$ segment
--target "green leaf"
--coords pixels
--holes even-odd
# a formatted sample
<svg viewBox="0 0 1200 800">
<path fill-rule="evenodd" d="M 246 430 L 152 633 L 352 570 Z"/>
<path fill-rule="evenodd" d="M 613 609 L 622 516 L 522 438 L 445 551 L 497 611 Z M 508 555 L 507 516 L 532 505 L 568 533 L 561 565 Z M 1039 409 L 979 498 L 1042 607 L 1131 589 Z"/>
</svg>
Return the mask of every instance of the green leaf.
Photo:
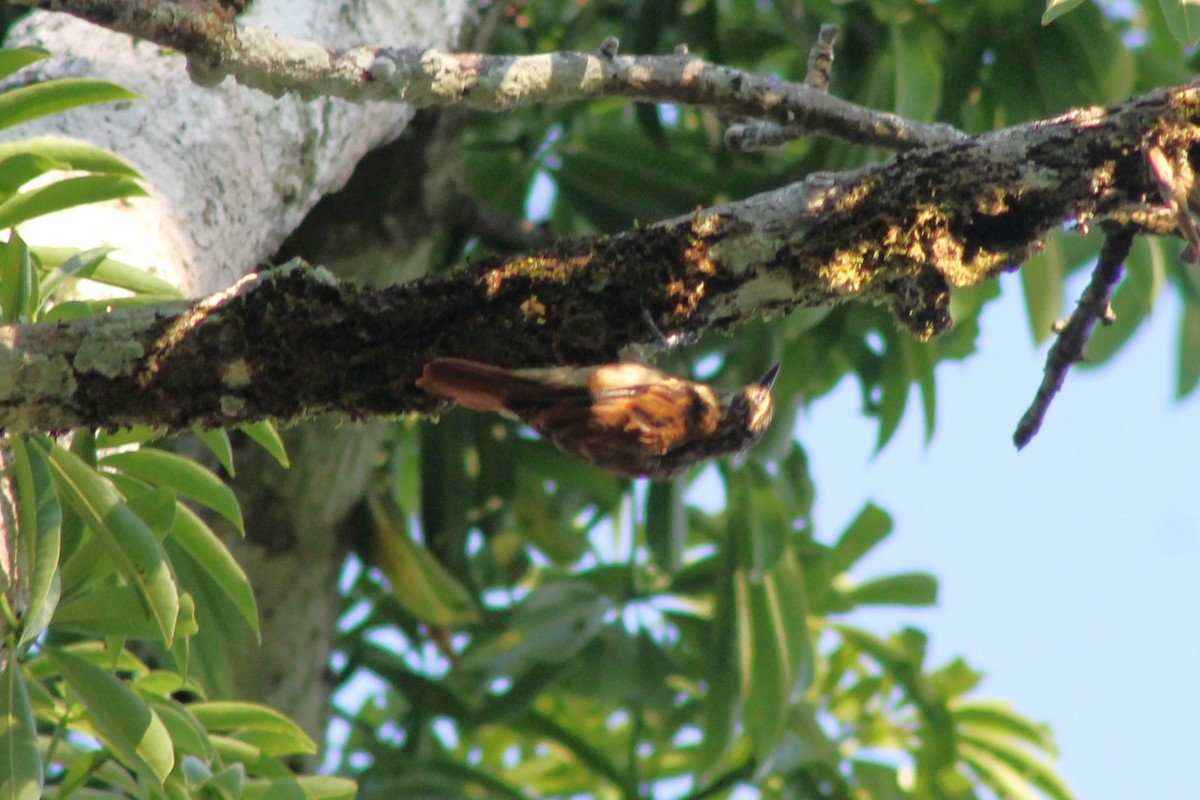
<svg viewBox="0 0 1200 800">
<path fill-rule="evenodd" d="M 16 193 L 24 185 L 34 178 L 55 170 L 66 171 L 71 168 L 68 164 L 39 155 L 28 153 L 17 153 L 0 160 L 0 199 L 6 199 Z"/>
<path fill-rule="evenodd" d="M 96 436 L 96 446 L 99 451 L 125 447 L 132 444 L 143 445 L 162 439 L 167 433 L 167 429 L 160 427 L 153 427 L 142 425 L 135 425 L 130 427 L 109 431 L 99 431 Z"/>
<path fill-rule="evenodd" d="M 171 533 L 172 540 L 188 553 L 204 571 L 205 578 L 219 588 L 224 595 L 237 609 L 260 641 L 259 621 L 255 597 L 250 583 L 245 573 L 221 540 L 197 514 L 185 506 L 179 506 Z"/>
<path fill-rule="evenodd" d="M 112 454 L 100 460 L 102 466 L 116 469 L 153 485 L 172 488 L 182 496 L 211 509 L 227 519 L 244 535 L 245 531 L 241 510 L 234 492 L 217 476 L 205 467 L 190 459 L 168 451 L 151 448 Z"/>
<path fill-rule="evenodd" d="M 687 545 L 688 530 L 686 509 L 683 502 L 684 487 L 681 481 L 652 481 L 647 494 L 645 522 L 646 543 L 656 564 L 667 574 L 674 574 L 682 567 L 684 551 Z"/>
<path fill-rule="evenodd" d="M 216 773 L 200 784 L 198 788 L 215 792 L 219 798 L 237 798 L 244 800 L 244 794 L 246 782 L 246 772 L 245 765 L 240 762 L 235 762 L 228 767 Z"/>
<path fill-rule="evenodd" d="M 865 582 L 845 593 L 843 597 L 853 607 L 863 605 L 881 605 L 924 606 L 936 604 L 937 599 L 938 583 L 936 578 L 926 573 L 904 573 L 885 577 Z"/>
<path fill-rule="evenodd" d="M 1047 725 L 1035 722 L 1017 713 L 1008 702 L 996 700 L 958 699 L 952 703 L 951 707 L 956 723 L 961 730 L 988 730 L 1011 738 L 1022 739 L 1052 755 L 1056 754 L 1053 732 Z"/>
<path fill-rule="evenodd" d="M 216 751 L 204 727 L 187 706 L 169 697 L 143 695 L 168 731 L 176 751 L 181 755 L 191 755 L 211 764 L 216 755 Z M 135 691 L 139 688 L 136 684 Z"/>
<path fill-rule="evenodd" d="M 288 458 L 284 444 L 275 427 L 271 422 L 265 420 L 257 422 L 239 425 L 238 428 L 261 447 L 279 463 L 284 468 L 290 467 L 290 462 Z"/>
<path fill-rule="evenodd" d="M 910 362 L 905 356 L 907 333 L 892 329 L 888 334 L 887 352 L 883 360 L 883 371 L 880 384 L 881 392 L 878 409 L 879 429 L 875 452 L 880 452 L 898 429 L 908 402 L 911 385 L 915 376 L 910 368 Z"/>
<path fill-rule="evenodd" d="M 977 748 L 966 742 L 961 742 L 959 746 L 961 759 L 999 796 L 1011 800 L 1038 800 L 1029 783 L 1009 765 L 985 750 Z"/>
<path fill-rule="evenodd" d="M 612 604 L 591 585 L 581 580 L 559 580 L 541 586 L 526 598 L 513 612 L 512 628 L 488 639 L 481 638 L 469 648 L 458 663 L 461 669 L 493 676 L 504 675 L 516 677 L 538 665 L 563 663 L 576 657 L 581 650 L 599 634 Z"/>
<path fill-rule="evenodd" d="M 43 301 L 47 298 L 64 283 L 70 279 L 77 279 L 89 278 L 95 273 L 99 266 L 115 248 L 107 247 L 101 247 L 78 253 L 52 269 L 41 281 L 41 292 Z"/>
<path fill-rule="evenodd" d="M 938 56 L 941 49 L 941 35 L 925 20 L 919 18 L 906 24 L 895 24 L 890 27 L 890 38 L 896 64 L 895 77 L 895 112 L 907 118 L 927 122 L 933 121 L 941 104 L 942 94 L 943 60 Z"/>
<path fill-rule="evenodd" d="M 133 178 L 142 177 L 135 169 L 114 153 L 79 141 L 46 137 L 9 142 L 0 142 L 0 192 L 6 195 L 14 193 L 26 183 L 52 169 L 68 170 L 126 176 Z"/>
<path fill-rule="evenodd" d="M 892 521 L 887 512 L 872 504 L 868 504 L 849 525 L 830 552 L 830 574 L 835 575 L 848 570 L 863 556 L 886 538 L 892 531 Z"/>
<path fill-rule="evenodd" d="M 225 471 L 231 478 L 235 476 L 234 464 L 232 447 L 228 433 L 224 428 L 218 428 L 207 430 L 197 428 L 193 430 L 197 437 L 214 455 Z"/>
<path fill-rule="evenodd" d="M 15 231 L 10 231 L 8 243 L 2 245 L 0 265 L 0 310 L 4 323 L 28 322 L 32 317 L 33 303 L 38 291 L 37 282 L 29 251 L 24 242 Z"/>
<path fill-rule="evenodd" d="M 45 629 L 58 603 L 60 587 L 58 568 L 61 548 L 62 510 L 45 457 L 38 447 L 27 447 L 25 437 L 13 436 L 8 439 L 13 451 L 13 467 L 17 490 L 19 535 L 29 573 L 27 588 L 28 604 L 23 618 L 19 646 L 23 646 L 35 640 Z"/>
<path fill-rule="evenodd" d="M 79 301 L 64 301 L 43 312 L 38 321 L 43 322 L 68 322 L 87 318 L 95 315 L 91 307 L 87 302 Z"/>
<path fill-rule="evenodd" d="M 160 542 L 165 539 L 173 524 L 179 502 L 174 491 L 169 488 L 159 487 L 147 490 L 139 484 L 128 491 L 122 491 L 128 497 L 127 505 L 149 528 Z M 122 484 L 133 484 L 130 479 L 122 475 L 114 475 L 114 482 L 118 489 L 122 489 Z"/>
<path fill-rule="evenodd" d="M 901 788 L 897 768 L 893 766 L 874 762 L 855 759 L 851 764 L 855 785 L 866 792 L 866 796 L 874 800 L 911 800 L 912 795 Z"/>
<path fill-rule="evenodd" d="M 137 295 L 159 297 L 165 300 L 174 299 L 182 299 L 183 295 L 175 285 L 157 277 L 145 269 L 139 268 L 106 257 L 95 269 L 88 278 L 95 282 L 127 290 Z M 51 267 L 60 265 L 78 254 L 78 250 L 74 248 L 36 246 L 31 248 L 34 254 L 44 266 Z M 110 298 L 106 302 L 117 305 L 117 301 L 124 298 Z"/>
<path fill-rule="evenodd" d="M 87 78 L 62 78 L 11 89 L 0 94 L 0 129 L 6 128 L 44 116 L 86 105 L 108 102 L 137 99 L 141 96 L 107 81 Z"/>
<path fill-rule="evenodd" d="M 161 634 L 158 622 L 150 613 L 138 592 L 130 586 L 103 586 L 72 596 L 60 605 L 52 621 L 52 629 L 99 637 L 117 636 L 128 639 L 143 640 L 156 640 Z"/>
<path fill-rule="evenodd" d="M 1200 39 L 1200 4 L 1194 0 L 1159 0 L 1159 6 L 1166 20 L 1172 35 L 1185 47 L 1192 48 Z"/>
<path fill-rule="evenodd" d="M 174 767 L 175 759 L 170 735 L 163 723 L 147 704 L 126 684 L 110 672 L 71 652 L 60 649 L 49 649 L 47 653 L 71 688 L 83 701 L 86 718 L 95 725 L 96 731 L 120 760 L 146 777 L 153 777 L 161 784 Z"/>
<path fill-rule="evenodd" d="M 1021 279 L 1030 331 L 1035 344 L 1040 344 L 1052 335 L 1054 326 L 1063 316 L 1064 300 L 1064 283 L 1068 266 L 1062 242 L 1062 234 L 1056 233 L 1046 238 L 1043 250 L 1028 260 L 1020 270 Z"/>
<path fill-rule="evenodd" d="M 920 660 L 923 656 L 925 637 L 914 629 L 907 629 L 901 634 L 899 646 L 885 641 L 865 630 L 841 624 L 830 625 L 845 641 L 874 660 L 892 680 L 903 689 L 908 699 L 919 712 L 921 719 L 921 746 L 918 756 L 920 781 L 929 782 L 944 769 L 953 766 L 955 755 L 955 729 L 952 715 L 944 700 L 935 695 L 928 681 L 920 671 Z"/>
<path fill-rule="evenodd" d="M 1177 376 L 1176 385 L 1176 399 L 1183 399 L 1193 392 L 1200 381 L 1200 302 L 1184 301 L 1179 335 Z"/>
<path fill-rule="evenodd" d="M 170 645 L 179 611 L 178 592 L 165 554 L 159 542 L 149 528 L 124 502 L 112 483 L 89 466 L 76 455 L 53 442 L 49 454 L 61 497 L 83 518 L 105 547 L 106 551 L 123 575 L 138 588 L 157 621 L 165 643 Z"/>
<path fill-rule="evenodd" d="M 41 756 L 39 751 L 37 730 L 20 665 L 10 650 L 4 671 L 0 678 L 0 800 L 35 800 L 41 796 L 43 781 Z"/>
<path fill-rule="evenodd" d="M 437 625 L 456 627 L 479 622 L 479 615 L 472 596 L 444 566 L 425 548 L 412 539 L 402 510 L 385 493 L 375 492 L 366 498 L 374 522 L 373 557 L 391 582 L 393 595 L 408 612 L 421 621 Z"/>
<path fill-rule="evenodd" d="M 802 573 L 790 549 L 761 580 L 753 580 L 749 570 L 737 569 L 733 575 L 739 672 L 743 706 L 743 721 L 751 735 L 758 758 L 763 759 L 775 748 L 784 732 L 793 700 L 802 696 L 812 678 L 812 659 Z"/>
<path fill-rule="evenodd" d="M 1073 794 L 1052 764 L 1037 754 L 1035 750 L 1001 734 L 985 729 L 972 729 L 960 732 L 957 742 L 963 757 L 968 763 L 985 768 L 1014 796 L 1011 778 L 1015 777 L 1024 788 L 1035 787 L 1049 797 L 1064 800 L 1074 800 Z M 1000 764 L 1008 769 L 1001 769 Z"/>
<path fill-rule="evenodd" d="M 108 200 L 138 196 L 143 196 L 147 193 L 136 180 L 123 176 L 101 175 L 89 175 L 79 177 L 67 178 L 48 185 L 17 194 L 0 204 L 0 229 L 9 228 L 29 220 L 69 208 Z"/>
<path fill-rule="evenodd" d="M 355 797 L 358 789 L 356 782 L 349 779 L 330 776 L 298 776 L 271 780 L 248 780 L 241 800 L 350 800 Z"/>
<path fill-rule="evenodd" d="M 0 80 L 27 66 L 49 57 L 49 53 L 43 50 L 31 49 L 0 49 Z"/>
<path fill-rule="evenodd" d="M 513 501 L 513 527 L 525 541 L 533 545 L 557 565 L 568 566 L 577 562 L 587 548 L 587 536 L 565 513 L 555 494 L 546 491 L 544 476 L 528 469 L 517 469 L 513 463 L 510 467 L 510 473 L 516 472 L 515 497 Z M 504 492 L 502 487 L 489 487 L 496 497 L 512 497 L 512 491 Z"/>
<path fill-rule="evenodd" d="M 256 744 L 247 737 L 253 734 L 269 734 L 274 747 L 270 754 L 316 754 L 316 745 L 300 726 L 284 715 L 266 706 L 249 702 L 231 701 L 213 701 L 189 704 L 187 708 L 205 729 L 211 733 L 235 734 L 241 740 Z"/>
<path fill-rule="evenodd" d="M 1056 19 L 1072 10 L 1082 4 L 1085 0 L 1047 0 L 1047 6 L 1042 16 L 1041 21 L 1043 25 L 1048 25 Z"/>
</svg>

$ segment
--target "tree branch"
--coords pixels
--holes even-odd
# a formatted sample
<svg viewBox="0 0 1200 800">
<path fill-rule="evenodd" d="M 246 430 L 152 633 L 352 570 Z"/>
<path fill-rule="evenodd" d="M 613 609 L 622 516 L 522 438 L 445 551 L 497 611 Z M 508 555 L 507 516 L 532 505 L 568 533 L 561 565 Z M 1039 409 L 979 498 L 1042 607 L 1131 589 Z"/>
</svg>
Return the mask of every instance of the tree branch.
<svg viewBox="0 0 1200 800">
<path fill-rule="evenodd" d="M 1051 403 L 1065 381 L 1066 375 L 1072 365 L 1085 359 L 1085 345 L 1098 321 L 1109 322 L 1112 318 L 1110 300 L 1123 272 L 1123 265 L 1132 245 L 1134 234 L 1132 228 L 1122 227 L 1107 232 L 1091 281 L 1081 297 L 1075 311 L 1063 327 L 1048 354 L 1043 379 L 1032 403 L 1019 422 L 1013 437 L 1016 446 L 1019 450 L 1029 443 L 1039 430 Z"/>
<path fill-rule="evenodd" d="M 15 0 L 16 4 L 63 12 L 188 54 L 190 73 L 195 81 L 212 86 L 229 75 L 242 84 L 277 96 L 293 91 L 303 97 L 328 96 L 357 101 L 403 102 L 418 107 L 464 104 L 477 110 L 504 111 L 532 105 L 609 97 L 707 107 L 724 114 L 756 118 L 791 128 L 901 150 L 959 141 L 965 135 L 947 126 L 929 126 L 888 113 L 871 110 L 825 94 L 822 90 L 709 63 L 682 50 L 668 56 L 618 56 L 614 38 L 596 54 L 565 52 L 517 57 L 449 53 L 430 48 L 357 47 L 342 52 L 254 27 L 241 27 L 213 4 L 164 2 L 160 0 Z"/>
<path fill-rule="evenodd" d="M 899 323 L 923 339 L 950 328 L 949 287 L 973 285 L 1016 267 L 1038 248 L 1041 236 L 1068 221 L 1116 223 L 1140 232 L 1175 233 L 1175 215 L 1157 204 L 1157 187 L 1143 154 L 1144 142 L 1153 137 L 1173 152 L 1187 153 L 1200 136 L 1200 88 L 1194 85 L 1156 92 L 1108 109 L 1086 109 L 962 142 L 903 154 L 884 164 L 838 175 L 821 174 L 784 188 L 613 236 L 563 240 L 548 249 L 517 257 L 488 259 L 458 270 L 372 293 L 338 282 L 322 271 L 294 268 L 253 277 L 228 292 L 197 303 L 128 311 L 64 324 L 0 326 L 0 426 L 15 430 L 128 425 L 226 425 L 267 417 L 285 419 L 337 411 L 353 418 L 438 410 L 438 403 L 412 385 L 428 359 L 449 354 L 507 366 L 604 363 L 632 342 L 653 345 L 703 331 L 729 329 L 754 316 L 858 300 L 889 305 Z"/>
</svg>

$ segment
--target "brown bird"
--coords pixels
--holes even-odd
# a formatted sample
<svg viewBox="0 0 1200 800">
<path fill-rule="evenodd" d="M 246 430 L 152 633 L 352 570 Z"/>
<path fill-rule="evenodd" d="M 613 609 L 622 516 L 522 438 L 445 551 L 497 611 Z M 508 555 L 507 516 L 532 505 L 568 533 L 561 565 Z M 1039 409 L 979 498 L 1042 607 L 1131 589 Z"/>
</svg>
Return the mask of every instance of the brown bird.
<svg viewBox="0 0 1200 800">
<path fill-rule="evenodd" d="M 780 367 L 777 363 L 758 383 L 733 390 L 720 390 L 703 383 L 687 381 L 638 363 L 625 362 L 582 368 L 507 369 L 466 359 L 441 357 L 427 364 L 416 386 L 474 410 L 498 412 L 520 419 L 564 451 L 611 472 L 628 477 L 672 478 L 702 459 L 744 451 L 761 437 L 772 417 L 773 405 L 770 387 Z"/>
</svg>

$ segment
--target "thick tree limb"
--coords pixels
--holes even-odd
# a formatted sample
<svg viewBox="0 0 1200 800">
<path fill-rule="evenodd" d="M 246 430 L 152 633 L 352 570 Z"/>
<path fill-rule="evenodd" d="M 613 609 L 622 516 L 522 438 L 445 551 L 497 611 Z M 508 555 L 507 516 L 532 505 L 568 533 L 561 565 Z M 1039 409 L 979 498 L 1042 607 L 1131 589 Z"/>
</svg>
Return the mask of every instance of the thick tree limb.
<svg viewBox="0 0 1200 800">
<path fill-rule="evenodd" d="M 964 136 L 950 127 L 924 125 L 892 114 L 863 108 L 813 88 L 711 64 L 682 50 L 670 56 L 619 56 L 613 43 L 596 54 L 569 52 L 514 57 L 449 53 L 430 48 L 365 46 L 339 52 L 313 42 L 290 38 L 264 29 L 239 26 L 232 16 L 213 4 L 165 2 L 161 0 L 17 0 L 17 4 L 64 12 L 187 53 L 193 79 L 212 85 L 231 75 L 240 83 L 278 96 L 293 91 L 304 97 L 327 96 L 356 101 L 402 102 L 417 107 L 463 104 L 483 111 L 503 111 L 539 104 L 617 96 L 648 102 L 673 102 L 711 108 L 725 114 L 757 118 L 788 127 L 901 150 L 953 141 Z"/>
<path fill-rule="evenodd" d="M 839 175 L 818 175 L 793 186 L 610 237 L 569 240 L 528 256 L 487 260 L 451 273 L 375 292 L 352 288 L 306 268 L 266 274 L 198 304 L 122 312 L 69 324 L 0 327 L 0 425 L 15 430 L 85 426 L 228 424 L 266 417 L 284 419 L 335 411 L 353 418 L 435 410 L 435 402 L 412 386 L 426 360 L 453 354 L 510 366 L 611 361 L 627 344 L 734 326 L 750 317 L 855 299 L 890 305 L 899 323 L 924 338 L 949 328 L 949 287 L 973 285 L 1017 266 L 1039 247 L 1040 237 L 1067 221 L 1114 222 L 1141 232 L 1175 233 L 1175 216 L 1161 205 L 1144 154 L 1150 142 L 1172 152 L 1188 153 L 1200 137 L 1200 88 L 1194 85 L 1158 91 L 1108 109 L 1094 108 L 952 144 L 904 154 L 887 163 Z"/>
</svg>

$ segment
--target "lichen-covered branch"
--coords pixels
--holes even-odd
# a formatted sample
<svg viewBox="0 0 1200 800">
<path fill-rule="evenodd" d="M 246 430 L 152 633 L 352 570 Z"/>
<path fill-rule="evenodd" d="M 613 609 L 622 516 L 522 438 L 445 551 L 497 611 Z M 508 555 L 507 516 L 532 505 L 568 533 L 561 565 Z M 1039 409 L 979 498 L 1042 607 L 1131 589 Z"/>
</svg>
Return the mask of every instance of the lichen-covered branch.
<svg viewBox="0 0 1200 800">
<path fill-rule="evenodd" d="M 1175 216 L 1162 205 L 1143 151 L 1147 140 L 1185 154 L 1200 140 L 1200 88 L 1189 86 L 1155 92 L 1112 108 L 1080 110 L 1051 121 L 1020 126 L 959 143 L 902 154 L 888 163 L 838 175 L 819 174 L 792 186 L 613 236 L 566 240 L 522 257 L 488 259 L 459 270 L 378 291 L 359 290 L 312 269 L 296 268 L 254 277 L 226 293 L 194 304 L 123 312 L 65 324 L 0 327 L 0 426 L 13 429 L 156 424 L 177 427 L 340 412 L 353 418 L 435 410 L 437 404 L 412 384 L 430 358 L 455 354 L 507 366 L 603 363 L 631 343 L 652 344 L 706 330 L 729 329 L 752 317 L 853 299 L 889 305 L 899 323 L 924 339 L 949 328 L 949 287 L 975 285 L 1019 264 L 1038 248 L 1041 236 L 1067 222 L 1114 223 L 1140 233 L 1175 233 Z"/>
<path fill-rule="evenodd" d="M 903 150 L 953 141 L 964 136 L 948 126 L 931 126 L 858 106 L 805 85 L 767 78 L 705 61 L 682 49 L 669 56 L 618 56 L 614 39 L 597 54 L 565 52 L 513 57 L 446 52 L 434 49 L 367 46 L 338 51 L 313 42 L 289 38 L 264 29 L 239 25 L 234 16 L 212 3 L 179 3 L 160 0 L 15 0 L 19 4 L 72 14 L 100 25 L 179 50 L 189 56 L 190 72 L 196 81 L 211 85 L 230 75 L 242 84 L 276 95 L 294 91 L 303 97 L 328 96 L 357 101 L 403 102 L 418 107 L 464 104 L 478 110 L 502 111 L 545 103 L 612 97 L 703 106 L 730 115 L 750 117 L 814 133 Z"/>
</svg>

